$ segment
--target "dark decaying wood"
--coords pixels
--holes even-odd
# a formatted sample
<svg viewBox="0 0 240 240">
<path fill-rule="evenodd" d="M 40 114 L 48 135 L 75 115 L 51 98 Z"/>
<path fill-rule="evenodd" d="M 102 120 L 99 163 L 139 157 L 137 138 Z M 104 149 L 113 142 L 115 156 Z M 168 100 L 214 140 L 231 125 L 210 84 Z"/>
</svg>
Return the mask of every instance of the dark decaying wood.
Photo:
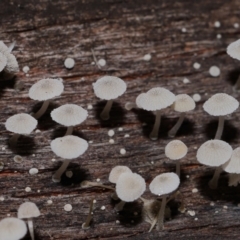
<svg viewBox="0 0 240 240">
<path fill-rule="evenodd" d="M 15 216 L 19 205 L 27 200 L 35 202 L 39 207 L 42 215 L 35 220 L 36 239 L 126 239 L 239 239 L 239 215 L 240 187 L 227 187 L 227 174 L 222 174 L 218 190 L 210 190 L 207 185 L 213 173 L 213 169 L 199 165 L 196 161 L 196 149 L 205 141 L 214 137 L 218 120 L 204 112 L 201 104 L 213 94 L 219 92 L 226 92 L 240 100 L 239 95 L 231 90 L 240 73 L 239 62 L 230 58 L 225 51 L 228 44 L 240 37 L 240 29 L 234 27 L 234 23 L 239 23 L 239 0 L 194 1 L 152 0 L 148 1 L 104 0 L 63 0 L 59 1 L 41 0 L 0 0 L 0 39 L 9 44 L 16 40 L 16 46 L 13 51 L 19 62 L 21 70 L 13 81 L 0 81 L 1 114 L 0 119 L 0 159 L 5 165 L 0 175 L 0 219 L 9 215 Z M 126 102 L 135 100 L 138 94 L 157 86 L 165 87 L 177 94 L 186 93 L 192 95 L 197 93 L 202 96 L 194 112 L 189 113 L 181 129 L 176 138 L 184 141 L 189 148 L 189 153 L 183 161 L 180 190 L 183 195 L 187 211 L 183 213 L 178 212 L 179 198 L 171 203 L 172 219 L 165 222 L 165 230 L 148 232 L 150 224 L 143 221 L 141 215 L 142 202 L 138 201 L 125 206 L 124 211 L 117 214 L 114 210 L 115 202 L 110 199 L 111 191 L 97 188 L 81 189 L 80 182 L 87 179 L 94 181 L 99 178 L 102 183 L 108 184 L 108 174 L 115 165 L 126 165 L 144 177 L 148 185 L 157 174 L 175 170 L 174 164 L 167 160 L 164 154 L 164 148 L 170 140 L 167 136 L 168 131 L 175 123 L 180 115 L 169 109 L 164 110 L 161 128 L 158 141 L 149 141 L 148 136 L 154 121 L 154 114 L 139 110 L 126 111 L 124 107 Z M 93 109 L 89 109 L 89 118 L 81 125 L 74 129 L 74 134 L 92 142 L 88 150 L 82 157 L 70 164 L 69 169 L 75 173 L 71 179 L 64 177 L 61 183 L 52 183 L 51 176 L 62 163 L 50 150 L 50 140 L 63 135 L 66 129 L 53 122 L 50 117 L 50 110 L 65 103 L 77 103 L 86 109 L 89 104 L 93 104 Z M 4 123 L 8 117 L 16 113 L 24 112 L 29 113 L 38 108 L 40 104 L 28 98 L 28 89 L 34 83 L 44 77 L 60 77 L 64 79 L 65 90 L 61 97 L 54 100 L 48 112 L 39 121 L 38 128 L 40 132 L 35 132 L 29 137 L 21 137 L 18 150 L 14 152 L 6 145 L 11 134 L 5 130 Z M 98 117 L 105 103 L 96 98 L 93 93 L 92 83 L 105 74 L 117 76 L 125 80 L 128 86 L 127 92 L 114 103 L 110 121 L 102 122 Z M 239 146 L 239 122 L 240 114 L 239 110 L 226 120 L 223 139 L 229 142 L 234 148 Z M 91 199 L 96 199 L 92 225 L 89 230 L 82 230 L 81 226 L 87 216 Z M 68 70 L 62 65 L 66 57 L 75 58 L 76 64 L 72 70 Z M 221 75 L 215 79 L 209 75 L 209 68 L 215 64 L 221 69 Z M 92 48 L 98 60 L 104 58 L 108 64 L 100 69 L 93 63 Z M 115 131 L 114 144 L 110 144 L 108 132 L 111 128 Z M 16 163 L 12 160 L 17 153 L 23 157 L 23 163 Z M 34 167 L 39 169 L 38 175 L 31 175 L 27 172 Z M 64 211 L 64 205 L 70 203 L 73 208 L 71 212 Z M 24 83 L 24 88 L 16 91 L 14 84 Z M 143 60 L 144 54 L 151 54 L 152 58 L 149 62 Z M 30 67 L 29 75 L 25 74 L 22 69 L 25 65 Z M 150 199 L 154 196 L 147 190 L 143 197 Z M 195 61 L 201 64 L 200 70 L 192 68 Z M 126 155 L 119 154 L 121 147 L 126 149 Z M 189 216 L 187 210 L 195 211 L 196 216 Z M 213 24 L 219 20 L 221 25 L 218 29 Z M 185 77 L 189 79 L 190 83 L 182 83 Z M 198 193 L 192 193 L 192 188 L 198 188 Z M 30 193 L 25 191 L 25 187 L 31 187 Z M 51 199 L 53 204 L 46 203 Z M 216 38 L 219 33 L 222 37 Z M 186 27 L 186 32 L 181 31 Z M 105 205 L 105 210 L 100 209 Z"/>
</svg>

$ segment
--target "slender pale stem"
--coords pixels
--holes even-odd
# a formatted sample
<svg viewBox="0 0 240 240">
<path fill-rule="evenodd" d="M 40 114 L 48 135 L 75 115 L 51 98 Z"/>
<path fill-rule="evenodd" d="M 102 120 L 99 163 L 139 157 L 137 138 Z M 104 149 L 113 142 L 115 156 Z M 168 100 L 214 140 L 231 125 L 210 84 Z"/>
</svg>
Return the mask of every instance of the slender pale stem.
<svg viewBox="0 0 240 240">
<path fill-rule="evenodd" d="M 45 101 L 44 101 L 41 107 L 38 111 L 38 112 L 33 114 L 33 117 L 37 119 L 39 119 L 46 111 L 49 105 L 50 101 L 51 100 L 47 100 Z"/>
<path fill-rule="evenodd" d="M 21 135 L 19 134 L 15 134 L 10 138 L 9 143 L 9 144 L 11 147 L 15 147 L 19 138 Z"/>
<path fill-rule="evenodd" d="M 15 42 L 16 43 L 14 40 L 13 44 L 12 42 L 8 48 L 9 52 L 10 52 L 10 54 L 15 46 Z"/>
<path fill-rule="evenodd" d="M 28 227 L 31 238 L 32 240 L 36 239 L 34 237 L 34 231 L 33 222 L 32 218 L 29 218 L 27 222 L 28 223 Z"/>
<path fill-rule="evenodd" d="M 178 176 L 179 178 L 180 176 L 180 162 L 181 161 L 177 160 L 176 165 L 176 173 Z"/>
<path fill-rule="evenodd" d="M 82 225 L 82 229 L 88 229 L 90 227 L 90 223 L 92 219 L 92 213 L 94 202 L 93 204 L 94 200 L 92 200 L 90 204 L 89 213 L 86 220 Z"/>
<path fill-rule="evenodd" d="M 58 170 L 56 171 L 52 177 L 53 182 L 59 182 L 61 181 L 61 177 L 63 173 L 64 173 L 68 166 L 70 162 L 70 160 L 64 160 L 62 164 Z"/>
<path fill-rule="evenodd" d="M 162 230 L 163 228 L 164 216 L 166 205 L 166 196 L 163 196 L 162 203 L 161 201 L 161 206 L 160 210 L 158 214 L 158 219 L 157 230 Z"/>
<path fill-rule="evenodd" d="M 125 105 L 125 109 L 129 111 L 133 109 L 131 108 L 137 108 L 137 105 L 135 103 L 131 102 L 127 102 Z"/>
<path fill-rule="evenodd" d="M 154 126 L 151 133 L 150 132 L 150 136 L 149 136 L 151 140 L 157 140 L 158 138 L 158 133 L 161 121 L 161 115 L 159 110 L 155 112 L 157 113 L 156 114 Z"/>
<path fill-rule="evenodd" d="M 171 137 L 175 137 L 175 136 L 177 132 L 181 126 L 183 122 L 185 117 L 185 113 L 181 113 L 179 118 L 177 122 L 168 133 L 168 136 Z"/>
<path fill-rule="evenodd" d="M 221 139 L 222 133 L 223 133 L 224 123 L 224 116 L 219 116 L 218 128 L 215 136 L 215 139 Z"/>
<path fill-rule="evenodd" d="M 67 129 L 66 134 L 65 132 L 65 136 L 70 135 L 72 135 L 73 131 L 73 126 L 69 126 Z"/>
<path fill-rule="evenodd" d="M 111 109 L 113 102 L 113 100 L 108 100 L 103 110 L 100 115 L 101 119 L 104 120 L 108 120 L 109 118 L 109 113 Z"/>
<path fill-rule="evenodd" d="M 126 202 L 124 201 L 122 201 L 118 203 L 115 207 L 116 211 L 121 211 L 123 208 Z"/>
<path fill-rule="evenodd" d="M 209 181 L 209 187 L 212 189 L 216 189 L 218 186 L 218 180 L 222 171 L 223 171 L 221 167 L 222 166 L 220 166 L 216 168 L 212 179 Z"/>
<path fill-rule="evenodd" d="M 81 183 L 81 187 L 99 187 L 109 189 L 115 191 L 115 188 L 112 188 L 112 187 L 97 183 L 88 181 L 84 181 L 82 182 Z"/>
</svg>

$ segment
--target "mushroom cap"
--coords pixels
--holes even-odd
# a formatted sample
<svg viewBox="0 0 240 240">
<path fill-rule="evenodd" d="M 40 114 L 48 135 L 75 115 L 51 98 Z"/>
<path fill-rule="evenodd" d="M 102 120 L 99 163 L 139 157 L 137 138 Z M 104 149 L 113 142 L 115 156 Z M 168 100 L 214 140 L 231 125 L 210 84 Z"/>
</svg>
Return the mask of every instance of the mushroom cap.
<svg viewBox="0 0 240 240">
<path fill-rule="evenodd" d="M 0 72 L 4 70 L 3 69 L 6 67 L 7 61 L 7 57 L 6 59 L 5 55 L 0 52 Z"/>
<path fill-rule="evenodd" d="M 197 151 L 197 156 L 196 154 L 197 160 L 197 161 L 203 164 L 208 166 L 217 167 L 227 162 L 230 158 L 233 150 L 232 151 L 232 147 L 226 142 L 221 140 L 214 139 L 216 140 L 209 140 L 202 144 Z"/>
<path fill-rule="evenodd" d="M 236 110 L 239 106 L 239 102 L 236 99 L 229 95 L 225 93 L 217 93 L 208 99 L 203 105 L 203 109 L 209 114 L 215 116 L 224 116 L 230 114 Z"/>
<path fill-rule="evenodd" d="M 29 90 L 29 97 L 34 100 L 43 101 L 51 99 L 58 96 L 62 93 L 64 89 L 64 85 L 63 84 L 59 79 L 47 78 L 39 81 L 32 85 L 30 89 Z"/>
<path fill-rule="evenodd" d="M 140 94 L 136 99 L 136 103 L 138 107 L 148 111 L 153 111 L 160 110 L 169 106 L 172 105 L 175 100 L 175 96 L 173 93 L 166 89 L 161 87 L 157 87 L 149 90 L 148 92 Z"/>
<path fill-rule="evenodd" d="M 8 131 L 19 134 L 30 134 L 36 127 L 38 123 L 38 121 L 30 115 L 25 113 L 19 113 L 21 114 L 16 114 L 8 118 L 6 122 L 5 121 L 5 126 Z"/>
<path fill-rule="evenodd" d="M 75 104 L 65 104 L 55 109 L 51 112 L 51 116 L 53 120 L 60 124 L 68 127 L 71 126 L 75 126 L 82 123 L 87 117 L 88 116 L 88 112 L 86 110 L 79 106 Z"/>
<path fill-rule="evenodd" d="M 178 94 L 180 95 L 176 95 L 176 98 L 174 103 L 173 104 L 173 109 L 178 112 L 187 112 L 192 110 L 195 109 L 196 105 L 194 100 L 189 95 L 185 94 Z"/>
<path fill-rule="evenodd" d="M 108 100 L 116 99 L 117 98 L 123 94 L 126 91 L 127 87 L 126 83 L 121 79 L 117 77 L 111 76 L 104 76 L 96 81 L 93 85 L 94 92 L 97 97 L 101 99 Z"/>
<path fill-rule="evenodd" d="M 113 168 L 112 169 L 109 175 L 109 181 L 112 183 L 116 184 L 120 175 L 126 172 L 128 172 L 132 173 L 131 169 L 125 166 L 116 166 Z"/>
<path fill-rule="evenodd" d="M 125 172 L 120 175 L 116 184 L 116 192 L 119 198 L 123 201 L 127 202 L 131 202 L 137 199 L 142 195 L 146 188 L 146 184 L 144 179 L 138 174 L 130 172 Z"/>
<path fill-rule="evenodd" d="M 0 42 L 0 53 L 1 53 L 6 57 L 7 61 L 6 65 L 4 70 L 7 72 L 11 73 L 15 73 L 19 71 L 19 68 L 18 63 L 14 55 L 10 53 L 10 52 L 7 46 L 1 41 Z"/>
<path fill-rule="evenodd" d="M 187 154 L 188 150 L 187 146 L 181 141 L 179 140 L 173 140 L 168 143 L 165 148 L 165 154 L 169 159 L 174 160 L 178 160 L 182 158 Z"/>
<path fill-rule="evenodd" d="M 58 156 L 64 159 L 73 159 L 78 157 L 84 153 L 88 148 L 88 142 L 85 140 L 76 136 L 70 135 L 68 135 L 66 136 L 54 139 L 51 143 L 51 148 L 54 153 Z"/>
<path fill-rule="evenodd" d="M 23 203 L 19 206 L 18 211 L 18 218 L 22 219 L 27 218 L 32 218 L 40 216 L 40 212 L 38 208 L 35 203 L 31 202 L 26 202 L 24 203 Z"/>
<path fill-rule="evenodd" d="M 159 196 L 168 194 L 176 190 L 178 187 L 180 183 L 180 180 L 177 174 L 171 172 L 169 173 L 164 173 L 157 176 L 153 179 L 149 186 L 150 191 L 154 194 Z"/>
<path fill-rule="evenodd" d="M 230 160 L 228 161 L 222 166 L 223 170 L 229 173 L 233 173 L 240 174 L 240 147 L 239 147 L 235 149 L 234 149 L 231 156 Z"/>
<path fill-rule="evenodd" d="M 227 54 L 231 57 L 235 59 L 240 60 L 240 39 L 236 41 L 235 41 L 228 45 L 227 50 Z"/>
<path fill-rule="evenodd" d="M 9 217 L 10 218 L 5 218 L 0 221 L 0 240 L 17 240 L 21 239 L 25 236 L 27 232 L 27 228 L 25 222 L 22 220 L 17 218 Z"/>
</svg>

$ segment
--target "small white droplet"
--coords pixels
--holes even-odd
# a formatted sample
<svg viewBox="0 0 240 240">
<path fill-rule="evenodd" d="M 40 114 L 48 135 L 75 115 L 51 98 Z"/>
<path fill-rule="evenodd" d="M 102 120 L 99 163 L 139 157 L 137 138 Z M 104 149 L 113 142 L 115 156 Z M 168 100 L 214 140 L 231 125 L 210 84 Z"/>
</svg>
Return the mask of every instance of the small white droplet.
<svg viewBox="0 0 240 240">
<path fill-rule="evenodd" d="M 12 216 L 10 215 L 12 214 L 7 214 L 8 217 Z"/>
<path fill-rule="evenodd" d="M 105 206 L 103 206 L 102 205 L 101 210 L 105 210 Z"/>
<path fill-rule="evenodd" d="M 38 193 L 42 192 L 40 191 L 42 190 L 37 190 Z"/>
<path fill-rule="evenodd" d="M 189 175 L 186 175 L 186 178 L 189 178 Z"/>
<path fill-rule="evenodd" d="M 215 211 L 216 215 L 218 212 L 219 211 Z"/>
<path fill-rule="evenodd" d="M 34 131 L 37 133 L 39 133 L 42 132 L 38 129 Z"/>
<path fill-rule="evenodd" d="M 29 66 L 24 66 L 22 70 L 23 70 L 24 73 L 28 73 L 30 69 Z"/>
<path fill-rule="evenodd" d="M 121 149 L 120 150 L 120 154 L 125 155 L 126 154 L 126 150 L 123 148 Z"/>
<path fill-rule="evenodd" d="M 218 28 L 221 26 L 221 23 L 218 21 L 215 21 L 214 25 L 217 29 Z"/>
<path fill-rule="evenodd" d="M 23 159 L 20 155 L 16 155 L 15 157 L 14 155 L 14 162 L 19 163 L 20 163 L 24 160 Z"/>
<path fill-rule="evenodd" d="M 69 178 L 72 178 L 73 174 L 73 172 L 71 171 L 66 171 L 65 175 Z"/>
<path fill-rule="evenodd" d="M 94 199 L 93 202 L 94 203 L 98 202 Z"/>
<path fill-rule="evenodd" d="M 127 138 L 131 136 L 129 134 L 125 134 L 124 137 Z"/>
<path fill-rule="evenodd" d="M 124 128 L 120 127 L 119 126 L 118 131 L 123 131 L 123 129 Z"/>
<path fill-rule="evenodd" d="M 192 193 L 197 193 L 198 191 L 197 187 L 196 189 L 195 187 L 193 190 L 192 188 Z"/>
<path fill-rule="evenodd" d="M 31 155 L 34 157 L 37 155 L 33 154 Z"/>
<path fill-rule="evenodd" d="M 224 209 L 228 209 L 228 206 L 224 205 L 226 206 L 223 206 Z"/>
<path fill-rule="evenodd" d="M 195 221 L 199 220 L 197 219 L 199 218 L 194 218 Z"/>
<path fill-rule="evenodd" d="M 187 32 L 187 29 L 185 27 L 180 30 L 184 33 Z"/>
<path fill-rule="evenodd" d="M 220 69 L 216 66 L 211 66 L 209 70 L 209 72 L 212 77 L 216 77 L 220 75 Z"/>
<path fill-rule="evenodd" d="M 26 187 L 25 190 L 26 192 L 30 192 L 31 190 L 31 188 L 30 187 Z"/>
<path fill-rule="evenodd" d="M 201 100 L 201 96 L 198 94 L 194 94 L 192 97 L 195 102 L 199 102 Z"/>
<path fill-rule="evenodd" d="M 233 27 L 234 25 L 234 28 L 239 28 L 239 24 L 238 23 L 234 23 Z"/>
<path fill-rule="evenodd" d="M 72 69 L 74 67 L 75 63 L 74 59 L 70 58 L 66 58 L 64 62 L 65 67 L 68 69 Z"/>
<path fill-rule="evenodd" d="M 64 210 L 68 212 L 71 211 L 72 211 L 72 205 L 71 204 L 67 204 L 64 206 Z"/>
<path fill-rule="evenodd" d="M 54 202 L 52 200 L 48 200 L 47 203 L 48 204 L 52 204 Z"/>
<path fill-rule="evenodd" d="M 112 137 L 112 135 L 113 137 L 115 133 L 114 130 L 109 130 L 108 132 L 108 136 Z"/>
<path fill-rule="evenodd" d="M 221 34 L 217 34 L 216 38 L 217 36 L 217 39 L 221 39 L 222 37 L 222 35 Z"/>
<path fill-rule="evenodd" d="M 195 211 L 191 210 L 188 210 L 187 213 L 191 216 L 195 216 Z"/>
<path fill-rule="evenodd" d="M 119 224 L 121 222 L 118 220 L 116 220 L 116 224 Z"/>
<path fill-rule="evenodd" d="M 146 61 L 150 61 L 151 59 L 151 54 L 146 54 L 145 56 L 144 54 L 143 60 Z"/>
<path fill-rule="evenodd" d="M 4 197 L 2 196 L 0 196 L 0 201 L 4 201 Z"/>
<path fill-rule="evenodd" d="M 114 139 L 110 139 L 109 142 L 110 144 L 114 144 L 115 140 L 114 142 Z"/>
<path fill-rule="evenodd" d="M 99 182 L 100 182 L 100 179 L 98 177 L 96 181 Z"/>
<path fill-rule="evenodd" d="M 216 203 L 212 202 L 211 201 L 210 206 L 214 206 L 215 204 Z"/>
<path fill-rule="evenodd" d="M 92 144 L 93 142 L 94 141 L 89 141 L 89 144 Z"/>
<path fill-rule="evenodd" d="M 98 65 L 101 65 L 99 66 L 104 67 L 106 64 L 106 60 L 104 59 L 99 59 L 98 61 Z"/>
<path fill-rule="evenodd" d="M 183 83 L 188 84 L 186 83 L 190 83 L 190 80 L 188 78 L 184 78 L 183 81 Z"/>
<path fill-rule="evenodd" d="M 154 164 L 154 161 L 151 161 L 151 164 Z"/>
<path fill-rule="evenodd" d="M 88 104 L 87 109 L 91 110 L 92 108 L 93 110 L 93 106 L 90 104 Z"/>
<path fill-rule="evenodd" d="M 2 147 L 2 151 L 3 151 L 7 148 L 4 147 Z"/>
<path fill-rule="evenodd" d="M 34 175 L 38 173 L 38 169 L 36 168 L 31 168 L 29 171 L 30 176 L 31 175 Z"/>
<path fill-rule="evenodd" d="M 200 69 L 201 65 L 199 63 L 195 62 L 193 65 L 194 68 L 196 69 Z"/>
<path fill-rule="evenodd" d="M 54 162 L 57 160 L 53 158 L 51 161 Z"/>
</svg>

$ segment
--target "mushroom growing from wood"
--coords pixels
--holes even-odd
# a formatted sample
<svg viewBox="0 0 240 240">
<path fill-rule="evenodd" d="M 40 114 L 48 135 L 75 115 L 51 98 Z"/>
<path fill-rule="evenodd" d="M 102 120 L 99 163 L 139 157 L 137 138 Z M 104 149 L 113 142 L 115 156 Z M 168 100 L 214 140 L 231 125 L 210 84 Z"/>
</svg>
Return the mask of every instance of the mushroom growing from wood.
<svg viewBox="0 0 240 240">
<path fill-rule="evenodd" d="M 73 127 L 80 124 L 84 121 L 85 121 L 88 115 L 88 113 L 86 110 L 79 106 L 75 104 L 65 104 L 55 109 L 51 112 L 51 116 L 54 121 L 64 126 L 68 127 L 65 135 L 71 135 L 73 131 Z"/>
<path fill-rule="evenodd" d="M 92 219 L 92 214 L 94 202 L 93 198 L 90 203 L 89 212 L 89 213 L 86 220 L 82 225 L 82 229 L 84 229 L 84 230 L 89 228 L 90 227 L 90 223 Z"/>
<path fill-rule="evenodd" d="M 20 114 L 16 114 L 8 118 L 6 122 L 5 121 L 5 126 L 8 131 L 15 133 L 11 138 L 9 142 L 10 146 L 14 146 L 13 147 L 16 145 L 17 141 L 21 134 L 24 135 L 30 134 L 36 127 L 38 123 L 38 121 L 30 115 L 29 114 L 21 113 Z"/>
<path fill-rule="evenodd" d="M 216 167 L 216 169 L 212 178 L 209 182 L 209 187 L 212 189 L 216 189 L 218 185 L 218 180 L 220 175 L 222 171 L 222 165 L 227 162 L 230 158 L 232 154 L 232 148 L 228 143 L 221 140 L 211 140 L 207 141 L 201 145 L 197 151 L 197 161 L 204 165 L 212 167 Z"/>
<path fill-rule="evenodd" d="M 222 134 L 224 126 L 224 116 L 225 116 L 232 113 L 239 107 L 239 103 L 236 99 L 229 95 L 225 93 L 217 93 L 210 98 L 204 103 L 203 108 L 207 113 L 213 116 L 218 116 L 219 118 L 218 128 L 215 137 L 215 139 L 221 139 Z"/>
<path fill-rule="evenodd" d="M 149 137 L 153 140 L 157 140 L 158 138 L 158 133 L 160 125 L 161 120 L 161 116 L 160 111 L 161 110 L 171 105 L 172 105 L 175 100 L 175 95 L 167 89 L 159 87 L 158 87 L 150 89 L 147 93 L 141 93 L 136 99 L 136 103 L 138 107 L 148 111 L 156 111 L 155 123 L 151 133 Z"/>
<path fill-rule="evenodd" d="M 184 157 L 187 154 L 188 150 L 187 146 L 181 141 L 179 140 L 173 140 L 168 143 L 165 148 L 165 155 L 170 159 L 176 161 L 176 172 L 179 177 L 180 177 L 180 159 Z"/>
<path fill-rule="evenodd" d="M 94 92 L 97 97 L 104 100 L 108 100 L 103 110 L 100 115 L 101 119 L 104 120 L 108 120 L 109 118 L 109 113 L 111 109 L 113 102 L 113 100 L 117 98 L 123 94 L 126 91 L 127 87 L 126 83 L 121 79 L 117 77 L 111 76 L 104 76 L 96 81 L 93 85 Z"/>
<path fill-rule="evenodd" d="M 77 158 L 83 154 L 84 154 L 87 149 L 88 149 L 88 145 L 87 141 L 83 139 L 76 136 L 71 135 L 67 135 L 69 136 L 66 136 L 54 139 L 51 143 L 51 148 L 52 150 L 55 154 L 63 159 L 63 163 L 53 176 L 52 178 L 54 182 L 59 182 L 61 181 L 61 177 L 64 172 L 67 168 L 71 160 Z"/>
<path fill-rule="evenodd" d="M 164 173 L 155 177 L 152 181 L 149 186 L 150 191 L 154 194 L 162 197 L 162 200 L 160 209 L 158 213 L 157 220 L 157 228 L 158 230 L 162 230 L 163 229 L 164 215 L 165 210 L 167 201 L 167 195 L 171 193 L 177 189 L 180 183 L 180 180 L 177 174 L 173 173 Z M 154 227 L 154 226 L 155 225 L 151 226 Z"/>
<path fill-rule="evenodd" d="M 144 192 L 146 188 L 146 184 L 145 181 L 139 174 L 130 172 L 125 172 L 120 175 L 117 181 L 116 186 L 116 191 L 117 195 L 121 201 L 118 205 L 117 203 L 116 209 L 117 211 L 121 211 L 124 206 L 126 202 L 132 202 L 136 200 L 141 197 L 141 196 Z"/>
<path fill-rule="evenodd" d="M 186 113 L 187 112 L 188 112 L 195 109 L 196 105 L 195 102 L 189 95 L 185 94 L 178 94 L 180 95 L 176 95 L 176 97 L 175 101 L 172 106 L 175 111 L 180 112 L 180 116 L 177 122 L 168 133 L 169 138 L 170 137 L 174 137 L 181 126 L 184 120 Z"/>
<path fill-rule="evenodd" d="M 63 84 L 59 79 L 47 78 L 39 81 L 33 85 L 32 86 L 29 90 L 29 97 L 34 100 L 40 101 L 44 101 L 43 102 L 42 106 L 38 112 L 33 115 L 36 119 L 39 119 L 46 111 L 49 105 L 51 99 L 53 99 L 53 98 L 61 95 L 64 89 L 64 85 Z"/>
<path fill-rule="evenodd" d="M 27 229 L 26 225 L 24 221 L 20 219 L 11 217 L 7 217 L 9 218 L 5 218 L 0 221 L 0 240 L 19 240 L 23 238 L 26 234 L 27 233 Z"/>
<path fill-rule="evenodd" d="M 33 222 L 32 218 L 38 217 L 40 216 L 40 212 L 38 208 L 35 203 L 31 202 L 25 202 L 19 206 L 18 213 L 18 218 L 23 219 L 27 219 L 28 227 L 30 234 L 32 240 L 34 240 L 34 231 Z"/>
</svg>

